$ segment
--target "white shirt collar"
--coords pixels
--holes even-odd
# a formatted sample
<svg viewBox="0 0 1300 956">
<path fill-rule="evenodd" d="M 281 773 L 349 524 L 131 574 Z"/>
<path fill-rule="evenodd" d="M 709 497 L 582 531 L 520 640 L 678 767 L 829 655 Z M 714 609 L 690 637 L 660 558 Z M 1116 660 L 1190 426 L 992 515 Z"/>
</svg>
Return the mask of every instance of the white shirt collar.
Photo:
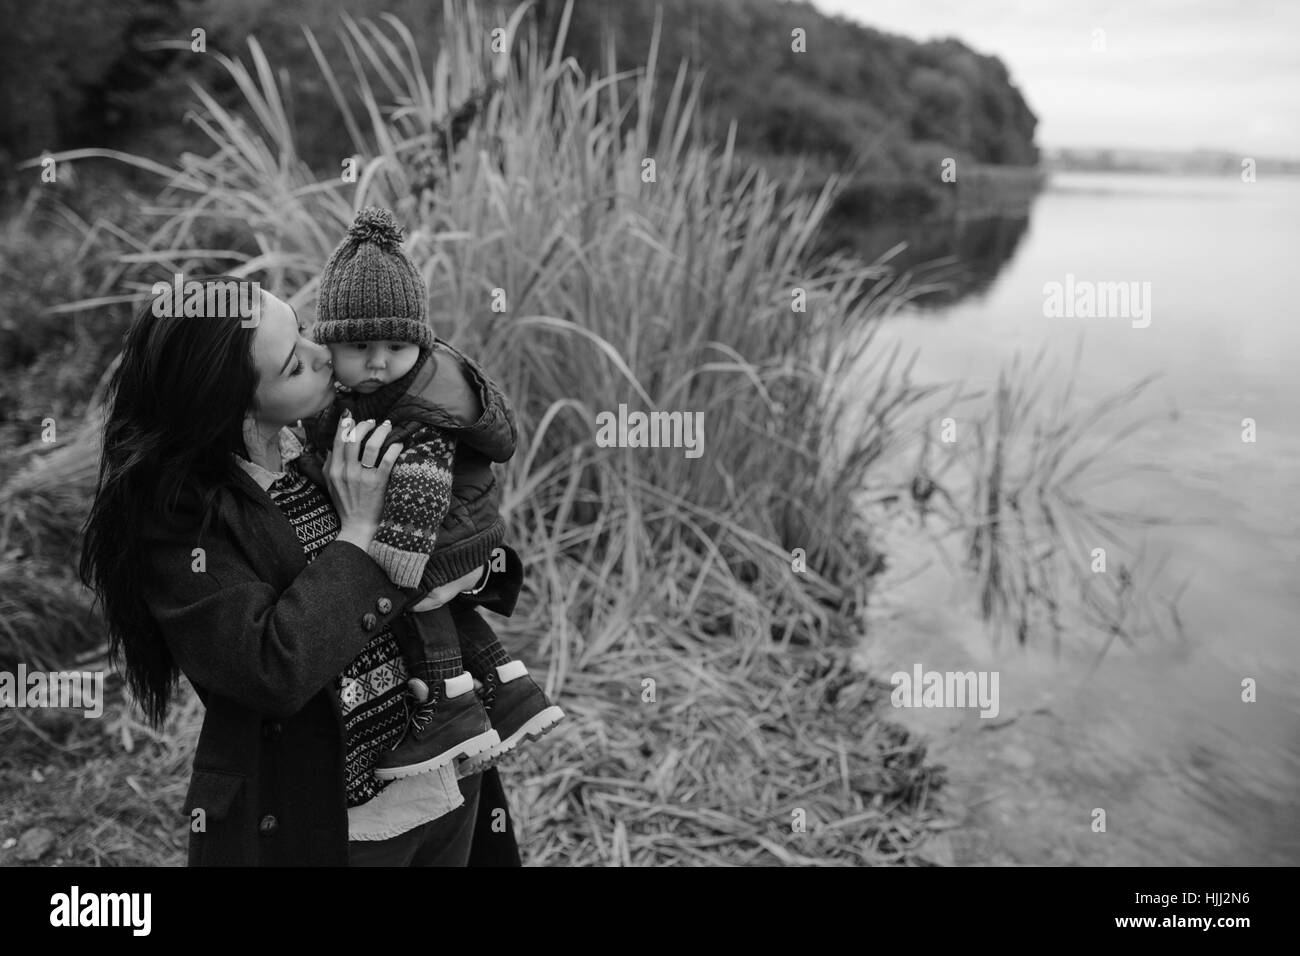
<svg viewBox="0 0 1300 956">
<path fill-rule="evenodd" d="M 287 471 L 273 472 L 235 453 L 234 457 L 237 463 L 259 486 L 263 491 L 267 491 L 273 483 L 285 475 Z M 287 463 L 300 456 L 304 450 L 303 442 L 290 426 L 284 426 L 278 436 L 282 462 Z"/>
</svg>

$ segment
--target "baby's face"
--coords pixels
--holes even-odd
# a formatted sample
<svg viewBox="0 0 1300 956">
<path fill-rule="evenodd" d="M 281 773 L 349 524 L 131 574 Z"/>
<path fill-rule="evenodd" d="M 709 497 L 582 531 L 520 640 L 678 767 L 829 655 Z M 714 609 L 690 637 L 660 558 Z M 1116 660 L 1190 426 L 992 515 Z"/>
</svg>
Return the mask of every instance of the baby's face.
<svg viewBox="0 0 1300 956">
<path fill-rule="evenodd" d="M 333 343 L 328 346 L 333 358 L 334 376 L 341 384 L 362 393 L 370 393 L 382 386 L 403 376 L 413 367 L 419 355 L 419 347 L 413 343 L 396 341 L 361 341 L 363 342 Z"/>
</svg>

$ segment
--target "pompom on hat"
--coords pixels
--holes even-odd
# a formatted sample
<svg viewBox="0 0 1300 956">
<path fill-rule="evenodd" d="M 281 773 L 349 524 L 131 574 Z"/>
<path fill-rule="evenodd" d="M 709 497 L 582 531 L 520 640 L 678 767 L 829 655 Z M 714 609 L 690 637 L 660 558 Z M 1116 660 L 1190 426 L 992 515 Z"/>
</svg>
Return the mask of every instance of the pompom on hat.
<svg viewBox="0 0 1300 956">
<path fill-rule="evenodd" d="M 428 319 L 427 287 L 415 266 L 402 249 L 402 233 L 390 211 L 377 207 L 367 207 L 358 213 L 345 238 L 332 253 L 321 275 L 318 299 L 318 321 L 313 332 L 319 344 L 365 341 L 405 341 L 430 351 L 435 335 Z"/>
</svg>

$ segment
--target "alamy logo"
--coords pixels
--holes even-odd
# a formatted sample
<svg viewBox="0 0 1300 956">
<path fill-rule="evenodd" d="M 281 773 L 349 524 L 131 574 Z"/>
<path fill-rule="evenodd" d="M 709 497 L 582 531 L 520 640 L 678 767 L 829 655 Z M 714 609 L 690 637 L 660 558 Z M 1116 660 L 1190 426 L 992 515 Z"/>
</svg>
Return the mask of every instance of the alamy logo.
<svg viewBox="0 0 1300 956">
<path fill-rule="evenodd" d="M 148 936 L 151 930 L 151 894 L 147 892 L 127 893 L 81 893 L 77 885 L 73 885 L 68 893 L 56 893 L 51 898 L 50 925 L 56 927 L 131 927 L 135 936 Z"/>
<path fill-rule="evenodd" d="M 1043 313 L 1046 318 L 1131 318 L 1133 328 L 1147 328 L 1151 321 L 1151 282 L 1123 281 L 1096 282 L 1088 280 L 1076 280 L 1072 273 L 1066 273 L 1065 282 L 1049 281 L 1043 287 L 1044 300 Z"/>
<path fill-rule="evenodd" d="M 97 718 L 103 714 L 103 693 L 104 671 L 91 672 L 61 671 L 53 672 L 27 671 L 25 664 L 19 664 L 17 674 L 7 671 L 0 671 L 0 707 L 23 708 L 63 708 L 82 709 L 84 717 Z"/>
<path fill-rule="evenodd" d="M 256 327 L 260 321 L 261 292 L 259 283 L 255 281 L 224 279 L 185 280 L 183 273 L 175 273 L 171 284 L 161 280 L 151 287 L 153 298 L 152 313 L 158 317 L 239 317 L 243 328 Z"/>
<path fill-rule="evenodd" d="M 628 412 L 626 404 L 619 404 L 617 413 L 602 411 L 596 415 L 597 432 L 595 438 L 598 447 L 662 447 L 685 448 L 685 458 L 700 458 L 704 443 L 703 412 Z"/>
<path fill-rule="evenodd" d="M 923 672 L 922 664 L 914 664 L 913 673 L 898 671 L 889 678 L 894 687 L 890 700 L 894 707 L 961 708 L 979 706 L 982 719 L 996 717 L 999 712 L 999 671 L 942 672 L 934 671 Z"/>
</svg>

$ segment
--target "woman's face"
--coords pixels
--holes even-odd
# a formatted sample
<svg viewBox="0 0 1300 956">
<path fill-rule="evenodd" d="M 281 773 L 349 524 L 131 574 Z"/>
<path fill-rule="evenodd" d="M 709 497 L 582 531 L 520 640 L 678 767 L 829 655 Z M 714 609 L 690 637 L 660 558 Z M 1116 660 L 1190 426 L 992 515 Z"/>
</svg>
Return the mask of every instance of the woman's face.
<svg viewBox="0 0 1300 956">
<path fill-rule="evenodd" d="M 330 405 L 335 395 L 329 350 L 307 338 L 292 307 L 269 293 L 263 293 L 261 315 L 254 334 L 254 361 L 259 373 L 259 383 L 255 392 L 252 414 L 262 424 L 273 430 L 313 416 Z"/>
</svg>

